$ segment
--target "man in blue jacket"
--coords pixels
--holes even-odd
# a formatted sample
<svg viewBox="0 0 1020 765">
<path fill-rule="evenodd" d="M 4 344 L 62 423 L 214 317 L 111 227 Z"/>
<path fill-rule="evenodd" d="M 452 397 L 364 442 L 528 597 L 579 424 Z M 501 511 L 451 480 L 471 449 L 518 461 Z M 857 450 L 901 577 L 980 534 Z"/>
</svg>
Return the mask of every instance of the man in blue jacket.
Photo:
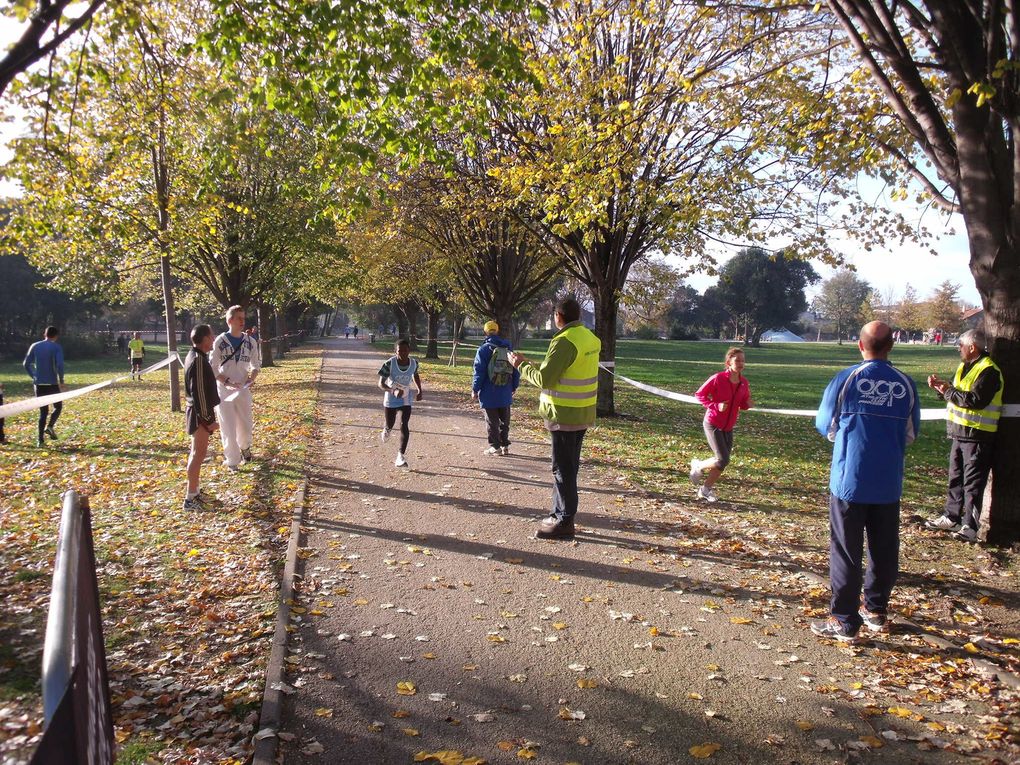
<svg viewBox="0 0 1020 765">
<path fill-rule="evenodd" d="M 888 631 L 888 602 L 898 575 L 900 497 L 902 493 L 905 447 L 915 439 L 920 430 L 920 408 L 915 382 L 887 361 L 893 345 L 892 330 L 885 323 L 874 321 L 861 328 L 858 344 L 864 362 L 837 373 L 827 386 L 816 417 L 816 429 L 834 445 L 829 484 L 831 618 L 811 623 L 812 633 L 854 644 L 863 623 L 873 632 Z M 863 549 L 866 533 L 869 562 L 866 577 L 863 571 Z M 865 609 L 861 610 L 862 581 L 864 589 Z"/>
<path fill-rule="evenodd" d="M 50 326 L 45 329 L 44 339 L 31 345 L 22 364 L 33 381 L 36 397 L 59 393 L 64 390 L 64 361 L 62 348 L 56 341 L 60 331 L 54 326 Z M 47 424 L 48 405 L 40 407 L 37 446 L 44 447 L 44 434 L 55 440 L 57 436 L 54 427 L 62 411 L 62 401 L 53 404 L 53 411 Z"/>
<path fill-rule="evenodd" d="M 520 374 L 509 361 L 508 354 L 513 348 L 509 341 L 499 336 L 499 324 L 494 321 L 487 321 L 483 327 L 486 337 L 476 353 L 472 387 L 472 399 L 480 402 L 486 420 L 489 448 L 484 452 L 489 455 L 509 455 L 510 409 L 513 395 L 519 385 Z"/>
</svg>

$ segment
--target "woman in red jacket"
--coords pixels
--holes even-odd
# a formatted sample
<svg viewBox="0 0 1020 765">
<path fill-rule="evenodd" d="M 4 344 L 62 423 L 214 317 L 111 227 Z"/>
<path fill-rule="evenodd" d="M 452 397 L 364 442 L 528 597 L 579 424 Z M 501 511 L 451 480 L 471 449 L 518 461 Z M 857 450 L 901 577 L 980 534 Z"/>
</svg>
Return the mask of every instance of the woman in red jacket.
<svg viewBox="0 0 1020 765">
<path fill-rule="evenodd" d="M 703 426 L 708 443 L 714 454 L 713 458 L 706 460 L 691 459 L 690 479 L 698 488 L 698 497 L 714 503 L 718 497 L 713 487 L 728 464 L 733 444 L 733 430 L 740 411 L 753 407 L 748 381 L 741 375 L 745 365 L 745 357 L 742 348 L 734 347 L 725 352 L 725 370 L 709 377 L 696 393 L 696 398 L 707 408 Z"/>
</svg>

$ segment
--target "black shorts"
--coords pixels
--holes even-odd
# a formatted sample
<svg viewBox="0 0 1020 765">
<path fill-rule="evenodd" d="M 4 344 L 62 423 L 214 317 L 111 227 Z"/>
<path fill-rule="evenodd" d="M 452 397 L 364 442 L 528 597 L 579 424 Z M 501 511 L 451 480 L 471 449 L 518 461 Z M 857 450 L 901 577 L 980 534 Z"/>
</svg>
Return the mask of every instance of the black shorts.
<svg viewBox="0 0 1020 765">
<path fill-rule="evenodd" d="M 144 359 L 140 358 L 131 358 L 131 368 L 132 372 L 139 371 L 141 370 Z"/>
<path fill-rule="evenodd" d="M 203 426 L 196 409 L 191 406 L 187 406 L 185 411 L 186 417 L 186 422 L 187 434 L 190 436 L 194 434 L 199 428 Z"/>
</svg>

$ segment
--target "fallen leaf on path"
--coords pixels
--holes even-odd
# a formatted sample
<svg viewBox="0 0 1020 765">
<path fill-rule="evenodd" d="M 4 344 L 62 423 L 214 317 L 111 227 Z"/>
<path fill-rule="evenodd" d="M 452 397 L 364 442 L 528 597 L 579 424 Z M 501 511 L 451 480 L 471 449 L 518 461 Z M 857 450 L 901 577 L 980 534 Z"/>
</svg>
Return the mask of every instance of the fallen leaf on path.
<svg viewBox="0 0 1020 765">
<path fill-rule="evenodd" d="M 720 744 L 711 742 L 693 746 L 688 749 L 691 756 L 697 759 L 704 759 L 712 757 L 716 751 L 722 748 Z"/>
<path fill-rule="evenodd" d="M 396 684 L 397 693 L 400 695 L 411 696 L 417 693 L 416 685 L 410 681 L 401 681 Z"/>
</svg>

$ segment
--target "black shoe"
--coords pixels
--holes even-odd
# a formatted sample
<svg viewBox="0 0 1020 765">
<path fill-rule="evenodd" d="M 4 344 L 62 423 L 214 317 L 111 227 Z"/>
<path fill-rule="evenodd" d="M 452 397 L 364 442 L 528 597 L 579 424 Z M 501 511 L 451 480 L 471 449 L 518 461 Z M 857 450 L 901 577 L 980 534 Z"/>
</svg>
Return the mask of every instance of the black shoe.
<svg viewBox="0 0 1020 765">
<path fill-rule="evenodd" d="M 885 633 L 889 633 L 889 620 L 886 613 L 872 612 L 863 607 L 859 612 L 865 627 L 872 632 Z"/>
<path fill-rule="evenodd" d="M 246 462 L 252 462 L 252 453 L 250 448 L 248 449 L 241 449 L 241 455 L 242 459 Z"/>
<path fill-rule="evenodd" d="M 560 520 L 553 516 L 549 516 L 541 521 L 539 528 L 535 536 L 540 539 L 573 539 L 575 534 L 575 529 L 573 520 Z"/>
<path fill-rule="evenodd" d="M 53 440 L 59 440 L 56 434 L 53 426 L 50 426 L 45 429 L 45 433 Z"/>
<path fill-rule="evenodd" d="M 45 442 L 43 438 L 39 438 L 37 442 L 37 447 L 42 448 L 46 447 L 45 446 Z"/>
</svg>

